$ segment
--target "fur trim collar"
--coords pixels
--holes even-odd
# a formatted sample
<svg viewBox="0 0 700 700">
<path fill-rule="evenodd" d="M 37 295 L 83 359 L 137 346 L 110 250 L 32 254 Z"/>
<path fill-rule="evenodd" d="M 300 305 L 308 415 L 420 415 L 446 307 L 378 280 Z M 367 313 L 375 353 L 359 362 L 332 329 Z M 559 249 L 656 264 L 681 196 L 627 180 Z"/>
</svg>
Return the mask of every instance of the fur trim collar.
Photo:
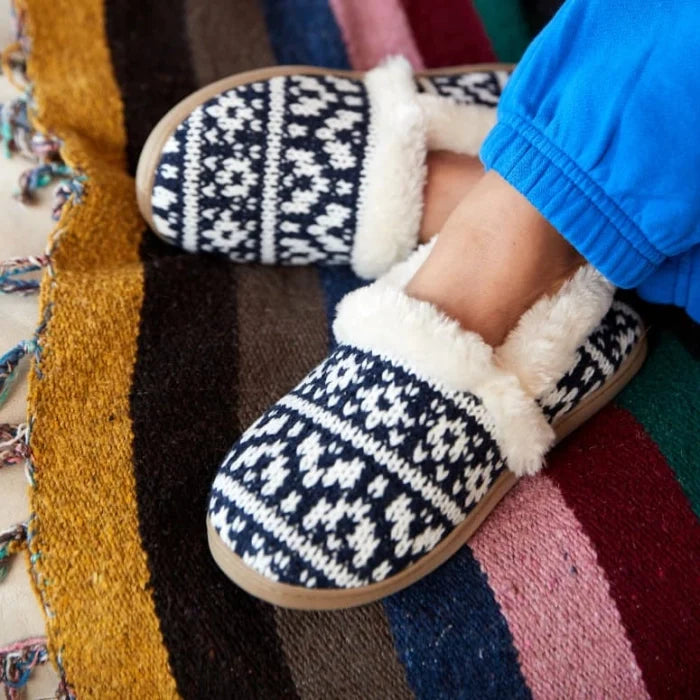
<svg viewBox="0 0 700 700">
<path fill-rule="evenodd" d="M 367 279 L 376 278 L 397 261 L 405 258 L 416 247 L 423 207 L 423 191 L 426 175 L 426 126 L 423 114 L 416 100 L 416 90 L 411 65 L 402 57 L 393 57 L 365 75 L 365 82 L 370 102 L 370 121 L 367 149 L 360 187 L 357 228 L 351 263 L 354 270 L 359 276 Z"/>
<path fill-rule="evenodd" d="M 424 379 L 449 391 L 470 392 L 481 399 L 493 422 L 490 426 L 510 469 L 520 476 L 534 473 L 540 469 L 545 454 L 554 442 L 553 430 L 532 397 L 524 391 L 515 375 L 501 368 L 494 362 L 492 349 L 477 334 L 463 330 L 459 325 L 431 304 L 407 296 L 403 291 L 403 285 L 397 286 L 394 279 L 383 279 L 349 294 L 340 302 L 333 329 L 338 341 L 384 356 L 408 368 Z M 420 249 L 419 254 L 425 255 L 425 249 Z"/>
<path fill-rule="evenodd" d="M 615 287 L 590 265 L 584 265 L 576 273 L 555 295 L 541 298 L 527 311 L 522 315 L 517 325 L 496 352 L 496 359 L 499 364 L 517 375 L 522 385 L 530 395 L 539 398 L 552 390 L 563 375 L 575 362 L 576 352 L 599 323 L 612 304 Z"/>
<path fill-rule="evenodd" d="M 594 329 L 611 305 L 615 287 L 589 265 L 585 265 L 553 296 L 540 299 L 521 318 L 518 324 L 498 349 L 488 346 L 478 334 L 466 330 L 430 303 L 407 297 L 403 289 L 432 250 L 435 238 L 374 283 L 347 295 L 339 304 L 333 328 L 337 340 L 386 357 L 410 369 L 423 378 L 450 391 L 471 392 L 480 398 L 493 419 L 493 432 L 510 469 L 520 476 L 537 472 L 554 440 L 554 433 L 535 400 L 550 391 L 575 360 L 576 351 Z"/>
<path fill-rule="evenodd" d="M 361 180 L 358 205 L 357 228 L 351 263 L 356 274 L 365 279 L 375 279 L 400 260 L 404 260 L 417 245 L 423 209 L 423 194 L 427 173 L 426 157 L 429 150 L 443 149 L 477 156 L 482 143 L 496 121 L 496 109 L 481 105 L 461 104 L 448 97 L 418 93 L 412 68 L 405 58 L 396 55 L 366 74 L 365 82 L 370 104 L 370 120 L 367 149 Z"/>
</svg>

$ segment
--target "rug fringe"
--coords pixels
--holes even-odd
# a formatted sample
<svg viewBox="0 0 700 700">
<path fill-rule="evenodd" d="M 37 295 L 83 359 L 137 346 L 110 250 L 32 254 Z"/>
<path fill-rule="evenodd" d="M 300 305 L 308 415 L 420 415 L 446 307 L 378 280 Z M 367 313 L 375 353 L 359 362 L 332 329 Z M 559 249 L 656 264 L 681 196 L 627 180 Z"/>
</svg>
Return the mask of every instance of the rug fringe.
<svg viewBox="0 0 700 700">
<path fill-rule="evenodd" d="M 17 425 L 5 424 L 0 424 L 0 468 L 13 465 L 24 462 L 30 455 L 28 443 L 29 431 L 29 427 L 27 423 L 22 423 Z"/>
<path fill-rule="evenodd" d="M 10 700 L 19 699 L 21 690 L 27 683 L 35 667 L 46 662 L 48 658 L 48 654 L 45 637 L 34 637 L 0 648 L 0 685 L 4 688 L 6 697 Z"/>
<path fill-rule="evenodd" d="M 0 648 L 0 687 L 4 689 L 6 700 L 21 700 L 23 690 L 30 678 L 32 673 L 37 666 L 44 664 L 48 661 L 49 657 L 46 637 L 31 637 Z M 58 688 L 50 700 L 76 700 L 75 692 L 67 683 L 62 675 Z"/>
<path fill-rule="evenodd" d="M 0 407 L 4 404 L 8 397 L 17 374 L 17 370 L 21 362 L 26 356 L 37 353 L 37 345 L 36 341 L 33 337 L 32 339 L 20 341 L 17 345 L 4 354 L 0 359 Z"/>
<path fill-rule="evenodd" d="M 48 255 L 37 256 L 19 257 L 13 258 L 0 262 L 0 292 L 9 294 L 14 293 L 18 293 L 29 294 L 39 290 L 39 280 L 33 279 L 28 280 L 20 278 L 26 275 L 32 273 L 42 270 L 50 264 L 50 260 Z"/>
<path fill-rule="evenodd" d="M 0 583 L 5 579 L 9 570 L 10 559 L 21 550 L 26 548 L 28 540 L 28 522 L 20 523 L 9 529 L 0 532 Z"/>
<path fill-rule="evenodd" d="M 19 180 L 19 188 L 14 195 L 18 200 L 24 204 L 30 204 L 36 201 L 37 194 L 38 190 L 48 186 L 57 179 L 64 178 L 72 175 L 72 171 L 68 166 L 61 162 L 52 162 L 42 164 L 34 168 L 28 169 L 21 174 Z"/>
<path fill-rule="evenodd" d="M 52 218 L 55 222 L 59 220 L 66 204 L 71 201 L 75 204 L 81 204 L 84 190 L 84 183 L 86 180 L 86 176 L 81 174 L 74 174 L 71 178 L 62 180 L 58 185 L 54 193 L 54 199 L 52 207 Z"/>
<path fill-rule="evenodd" d="M 52 212 L 53 219 L 57 220 L 65 203 L 73 196 L 79 203 L 85 176 L 66 165 L 60 153 L 62 144 L 59 138 L 41 133 L 32 125 L 30 114 L 32 100 L 30 88 L 25 86 L 23 95 L 0 106 L 0 147 L 5 156 L 9 158 L 16 154 L 39 164 L 21 174 L 17 191 L 14 196 L 26 205 L 35 202 L 38 190 L 49 185 L 54 181 L 59 180 Z M 7 73 L 7 55 L 9 50 L 2 53 L 3 70 Z M 11 49 L 18 51 L 21 45 L 18 41 Z"/>
<path fill-rule="evenodd" d="M 62 141 L 54 136 L 42 132 L 41 127 L 33 118 L 32 86 L 26 72 L 31 46 L 25 23 L 26 10 L 23 0 L 9 0 L 15 26 L 16 42 L 1 54 L 2 69 L 24 95 L 4 106 L 0 105 L 0 151 L 5 150 L 6 155 L 20 154 L 38 164 L 20 177 L 20 199 L 26 202 L 34 200 L 37 189 L 59 178 L 52 208 L 52 218 L 57 221 L 66 211 L 66 203 L 80 204 L 87 176 L 67 165 L 61 153 Z M 63 649 L 53 647 L 45 637 L 18 643 L 20 647 L 0 649 L 1 675 L 7 669 L 19 669 L 22 673 L 51 658 L 59 673 L 60 684 L 54 697 L 59 700 L 76 700 L 75 691 L 66 679 L 62 658 Z M 54 616 L 44 591 L 52 583 L 35 567 L 42 555 L 37 538 L 37 513 L 32 513 L 27 522 L 1 535 L 8 537 L 0 565 L 6 568 L 9 558 L 24 546 L 28 550 L 31 575 L 35 590 L 43 608 L 48 630 L 52 627 Z M 52 313 L 52 301 L 45 301 L 42 319 L 32 340 L 23 341 L 0 359 L 0 406 L 5 400 L 20 361 L 28 355 L 34 354 L 33 368 L 39 380 L 43 376 L 40 368 L 43 335 Z M 56 283 L 52 255 L 60 240 L 63 230 L 57 227 L 50 236 L 46 255 L 9 261 L 2 271 L 4 281 L 10 284 L 20 282 L 15 278 L 42 268 L 46 269 L 45 283 L 52 289 Z M 34 477 L 36 469 L 30 447 L 34 417 L 30 415 L 28 425 L 7 427 L 7 437 L 0 432 L 0 439 L 8 452 L 9 464 L 24 458 L 27 477 L 32 487 L 37 487 Z M 4 687 L 8 698 L 18 698 L 13 676 L 8 676 L 10 684 L 0 675 L 0 687 Z M 32 648 L 31 641 L 44 646 Z M 13 656 L 9 666 L 8 655 Z"/>
<path fill-rule="evenodd" d="M 0 55 L 0 68 L 11 84 L 21 90 L 25 89 L 27 85 L 26 68 L 26 62 L 21 43 L 17 41 L 4 49 Z"/>
</svg>

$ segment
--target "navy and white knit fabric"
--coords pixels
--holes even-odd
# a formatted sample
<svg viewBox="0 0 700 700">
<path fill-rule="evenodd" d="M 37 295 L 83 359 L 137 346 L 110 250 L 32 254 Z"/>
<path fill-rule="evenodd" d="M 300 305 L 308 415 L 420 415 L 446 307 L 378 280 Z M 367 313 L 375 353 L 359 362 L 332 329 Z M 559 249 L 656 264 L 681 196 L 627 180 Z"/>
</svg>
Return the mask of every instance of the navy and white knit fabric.
<svg viewBox="0 0 700 700">
<path fill-rule="evenodd" d="M 189 251 L 220 253 L 237 262 L 349 264 L 362 194 L 371 112 L 367 91 L 362 80 L 330 75 L 292 75 L 246 84 L 223 92 L 200 105 L 179 125 L 165 144 L 154 178 L 151 205 L 156 232 L 167 241 Z M 502 80 L 501 73 L 479 73 L 465 77 L 434 78 L 418 81 L 417 90 L 443 94 L 465 103 L 485 103 L 496 106 Z"/>
<path fill-rule="evenodd" d="M 641 338 L 643 326 L 638 314 L 625 303 L 615 299 L 610 309 L 598 327 L 578 350 L 575 364 L 559 381 L 554 389 L 545 396 L 539 398 L 538 402 L 550 423 L 567 413 L 586 396 L 601 387 L 617 370 Z"/>
<path fill-rule="evenodd" d="M 347 263 L 350 255 L 369 123 L 369 104 L 363 82 L 334 76 L 310 76 L 298 75 L 251 83 L 229 90 L 200 105 L 180 124 L 166 144 L 155 176 L 152 203 L 154 220 L 159 233 L 186 250 L 223 253 L 237 262 L 298 263 L 318 261 Z"/>
<path fill-rule="evenodd" d="M 455 527 L 486 492 L 504 465 L 497 446 L 486 425 L 486 412 L 476 396 L 442 391 L 388 360 L 342 344 L 296 388 L 250 428 L 229 455 L 214 481 L 209 517 L 226 544 L 255 570 L 273 579 L 292 584 L 326 588 L 356 587 L 383 580 L 425 555 Z"/>
<path fill-rule="evenodd" d="M 231 450 L 214 480 L 208 515 L 221 540 L 252 569 L 274 581 L 312 588 L 337 589 L 361 587 L 395 575 L 428 553 L 468 516 L 506 466 L 491 431 L 492 422 L 480 399 L 470 393 L 446 391 L 388 359 L 342 344 L 292 391 L 260 418 Z M 641 324 L 633 310 L 618 302 L 579 351 L 576 362 L 551 393 L 539 399 L 550 419 L 573 407 L 618 368 L 640 336 Z"/>
<path fill-rule="evenodd" d="M 496 107 L 506 83 L 510 75 L 508 71 L 499 70 L 495 71 L 466 73 L 457 73 L 449 75 L 434 75 L 418 78 L 419 90 L 449 98 L 461 104 L 477 104 L 492 107 Z"/>
</svg>

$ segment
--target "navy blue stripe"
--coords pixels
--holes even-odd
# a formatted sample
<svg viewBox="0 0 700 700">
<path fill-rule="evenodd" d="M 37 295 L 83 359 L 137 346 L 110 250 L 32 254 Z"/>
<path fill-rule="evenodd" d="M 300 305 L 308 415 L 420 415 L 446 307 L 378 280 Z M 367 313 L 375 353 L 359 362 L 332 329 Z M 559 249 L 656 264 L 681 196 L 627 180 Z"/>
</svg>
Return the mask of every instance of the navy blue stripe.
<svg viewBox="0 0 700 700">
<path fill-rule="evenodd" d="M 384 605 L 395 642 L 398 657 L 404 665 L 408 682 L 417 698 L 455 700 L 463 698 L 502 699 L 530 698 L 531 694 L 522 675 L 510 632 L 490 589 L 486 576 L 466 545 L 451 560 L 416 584 L 386 599 Z"/>
<path fill-rule="evenodd" d="M 350 67 L 341 33 L 329 6 L 327 0 L 264 0 L 263 5 L 271 45 L 279 64 L 300 64 L 317 65 L 340 69 L 346 69 Z"/>
<path fill-rule="evenodd" d="M 319 276 L 325 300 L 326 312 L 329 325 L 329 343 L 331 351 L 335 346 L 335 340 L 332 331 L 332 324 L 335 317 L 335 310 L 337 305 L 344 296 L 354 290 L 368 283 L 355 275 L 352 271 L 350 267 L 342 266 L 333 266 L 329 267 L 319 267 Z"/>
</svg>

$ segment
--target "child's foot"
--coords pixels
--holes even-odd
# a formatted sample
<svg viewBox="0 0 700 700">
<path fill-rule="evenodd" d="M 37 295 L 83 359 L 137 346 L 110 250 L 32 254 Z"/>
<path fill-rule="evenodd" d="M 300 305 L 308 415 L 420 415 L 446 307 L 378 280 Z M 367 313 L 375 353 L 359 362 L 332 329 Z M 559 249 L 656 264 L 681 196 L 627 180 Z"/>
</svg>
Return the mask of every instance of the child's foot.
<svg viewBox="0 0 700 700">
<path fill-rule="evenodd" d="M 314 68 L 278 67 L 238 75 L 210 85 L 185 99 L 159 122 L 144 147 L 137 171 L 136 184 L 140 211 L 161 238 L 187 251 L 221 254 L 236 262 L 260 262 L 270 264 L 350 264 L 359 276 L 372 279 L 409 255 L 420 240 L 424 190 L 433 199 L 424 221 L 427 233 L 434 233 L 463 195 L 469 178 L 451 164 L 445 150 L 475 155 L 495 120 L 495 109 L 505 72 L 460 70 L 418 79 L 405 59 L 393 58 L 363 76 Z M 441 164 L 426 187 L 427 154 L 436 151 L 444 152 L 431 160 Z M 468 169 L 476 173 L 480 167 L 473 158 Z"/>
<path fill-rule="evenodd" d="M 427 246 L 376 282 L 350 293 L 339 305 L 333 331 L 339 344 L 330 356 L 243 434 L 222 464 L 213 483 L 208 515 L 209 546 L 217 563 L 239 587 L 276 605 L 309 609 L 340 608 L 367 603 L 393 593 L 420 579 L 458 550 L 521 475 L 537 473 L 547 449 L 610 401 L 639 368 L 645 352 L 642 324 L 632 309 L 612 300 L 613 287 L 587 264 L 553 295 L 538 300 L 501 347 L 495 350 L 429 303 L 407 296 L 403 287 L 413 276 L 416 287 L 444 299 L 439 276 L 440 257 L 462 251 L 451 243 L 426 264 Z M 539 283 L 532 283 L 534 265 L 527 265 L 516 277 L 528 296 Z M 464 295 L 455 312 L 478 320 Z M 454 286 L 461 282 L 458 265 L 449 269 Z M 480 279 L 489 290 L 492 278 L 484 273 Z"/>
</svg>

